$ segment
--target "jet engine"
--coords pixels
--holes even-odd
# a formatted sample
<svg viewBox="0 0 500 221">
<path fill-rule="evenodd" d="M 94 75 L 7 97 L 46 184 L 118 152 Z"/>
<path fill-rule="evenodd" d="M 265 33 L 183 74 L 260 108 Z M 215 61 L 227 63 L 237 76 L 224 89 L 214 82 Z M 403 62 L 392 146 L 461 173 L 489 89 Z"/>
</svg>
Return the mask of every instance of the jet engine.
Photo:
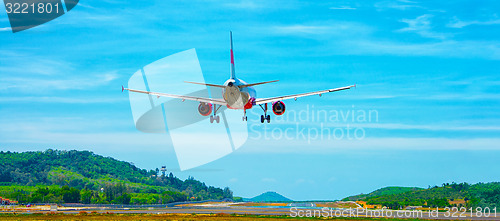
<svg viewBox="0 0 500 221">
<path fill-rule="evenodd" d="M 203 102 L 199 104 L 198 109 L 199 113 L 203 116 L 207 116 L 211 114 L 212 112 L 212 104 L 210 103 L 203 103 Z"/>
<path fill-rule="evenodd" d="M 284 114 L 285 110 L 285 104 L 281 101 L 277 101 L 273 103 L 272 108 L 273 111 L 275 115 L 280 115 Z"/>
</svg>

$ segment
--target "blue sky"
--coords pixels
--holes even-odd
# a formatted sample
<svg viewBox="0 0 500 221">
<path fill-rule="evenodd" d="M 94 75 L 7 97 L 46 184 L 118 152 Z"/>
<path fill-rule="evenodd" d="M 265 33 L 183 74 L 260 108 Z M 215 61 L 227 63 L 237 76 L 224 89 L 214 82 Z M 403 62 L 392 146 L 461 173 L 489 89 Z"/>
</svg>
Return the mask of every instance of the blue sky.
<svg viewBox="0 0 500 221">
<path fill-rule="evenodd" d="M 139 68 L 166 56 L 195 47 L 206 82 L 223 83 L 229 76 L 228 31 L 233 30 L 237 76 L 250 83 L 280 78 L 280 82 L 257 87 L 258 97 L 266 97 L 357 84 L 354 90 L 285 102 L 288 110 L 335 110 L 339 112 L 377 110 L 378 120 L 369 122 L 319 121 L 300 124 L 305 128 L 318 128 L 321 124 L 332 127 L 350 126 L 363 129 L 366 135 L 361 139 L 320 140 L 294 139 L 255 139 L 255 129 L 246 144 L 235 152 L 219 160 L 191 170 L 174 173 L 184 179 L 190 175 L 211 185 L 231 187 L 238 196 L 251 197 L 271 189 L 295 200 L 318 199 L 335 199 L 392 185 L 428 187 L 446 182 L 476 182 L 499 181 L 498 171 L 500 119 L 500 20 L 497 1 L 455 1 L 451 2 L 419 1 L 324 1 L 312 2 L 290 1 L 82 1 L 72 11 L 46 24 L 14 34 L 10 30 L 7 16 L 2 5 L 0 20 L 0 149 L 14 151 L 43 150 L 47 148 L 89 150 L 133 163 L 142 168 L 154 168 L 165 165 L 175 171 L 178 166 L 171 144 L 161 135 L 141 133 L 135 129 L 127 94 L 120 93 L 120 88 Z M 275 119 L 266 129 L 294 127 L 294 122 Z M 255 108 L 249 117 L 256 118 L 262 113 Z M 264 131 L 260 124 L 256 131 Z"/>
</svg>

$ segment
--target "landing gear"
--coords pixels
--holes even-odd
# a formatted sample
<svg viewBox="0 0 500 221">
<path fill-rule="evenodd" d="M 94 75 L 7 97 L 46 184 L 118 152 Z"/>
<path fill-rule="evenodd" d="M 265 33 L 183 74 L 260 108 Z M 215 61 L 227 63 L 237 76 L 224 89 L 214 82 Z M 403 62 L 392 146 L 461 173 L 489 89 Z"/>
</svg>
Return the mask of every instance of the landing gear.
<svg viewBox="0 0 500 221">
<path fill-rule="evenodd" d="M 267 115 L 267 104 L 268 103 L 264 104 L 264 108 L 262 105 L 258 105 L 264 110 L 264 115 L 261 115 L 261 123 L 265 123 L 263 122 L 267 121 L 267 123 L 270 123 L 270 115 Z"/>
<path fill-rule="evenodd" d="M 220 117 L 219 116 L 215 116 L 211 115 L 210 118 L 210 123 L 213 123 L 215 120 L 217 124 L 218 123 L 220 122 Z"/>
<path fill-rule="evenodd" d="M 243 121 L 247 121 L 246 110 L 245 108 L 244 113 L 244 114 L 242 118 Z"/>
<path fill-rule="evenodd" d="M 265 123 L 263 122 L 267 121 L 267 123 L 270 123 L 270 115 L 261 115 L 261 123 Z"/>
<path fill-rule="evenodd" d="M 216 114 L 219 109 L 221 106 L 220 104 L 217 108 L 217 104 L 215 104 L 211 106 L 213 106 L 213 115 L 210 116 L 210 123 L 213 123 L 215 120 L 217 124 L 218 123 L 220 122 L 220 117 L 217 115 Z"/>
</svg>

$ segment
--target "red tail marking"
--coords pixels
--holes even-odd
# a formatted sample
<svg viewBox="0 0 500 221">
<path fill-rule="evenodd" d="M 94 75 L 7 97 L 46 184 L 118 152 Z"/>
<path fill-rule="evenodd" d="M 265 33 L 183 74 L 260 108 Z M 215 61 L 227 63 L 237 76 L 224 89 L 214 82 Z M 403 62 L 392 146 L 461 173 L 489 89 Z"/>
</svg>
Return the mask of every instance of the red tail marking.
<svg viewBox="0 0 500 221">
<path fill-rule="evenodd" d="M 234 64 L 234 60 L 233 51 L 231 48 L 231 64 L 235 65 Z"/>
</svg>

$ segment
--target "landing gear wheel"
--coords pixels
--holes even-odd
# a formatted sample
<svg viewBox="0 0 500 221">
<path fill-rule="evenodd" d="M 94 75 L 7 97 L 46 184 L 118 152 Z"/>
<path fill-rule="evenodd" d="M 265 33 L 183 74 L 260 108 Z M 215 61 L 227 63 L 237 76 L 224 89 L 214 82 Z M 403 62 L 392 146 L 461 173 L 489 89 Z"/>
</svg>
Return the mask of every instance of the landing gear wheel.
<svg viewBox="0 0 500 221">
<path fill-rule="evenodd" d="M 247 121 L 247 116 L 243 116 L 242 119 L 243 121 Z"/>
<path fill-rule="evenodd" d="M 217 114 L 216 116 L 217 113 L 217 111 L 221 106 L 222 105 L 218 105 L 218 108 L 216 104 L 215 104 L 212 106 L 213 110 L 213 115 L 210 115 L 210 123 L 213 123 L 215 120 L 217 124 L 218 123 L 220 122 L 220 118 Z"/>
<path fill-rule="evenodd" d="M 259 104 L 259 105 L 264 112 L 264 115 L 261 115 L 261 123 L 264 123 L 264 121 L 267 121 L 267 123 L 270 123 L 270 115 L 267 115 L 267 109 L 268 111 L 267 103 L 265 103 L 263 108 L 262 104 Z"/>
</svg>

